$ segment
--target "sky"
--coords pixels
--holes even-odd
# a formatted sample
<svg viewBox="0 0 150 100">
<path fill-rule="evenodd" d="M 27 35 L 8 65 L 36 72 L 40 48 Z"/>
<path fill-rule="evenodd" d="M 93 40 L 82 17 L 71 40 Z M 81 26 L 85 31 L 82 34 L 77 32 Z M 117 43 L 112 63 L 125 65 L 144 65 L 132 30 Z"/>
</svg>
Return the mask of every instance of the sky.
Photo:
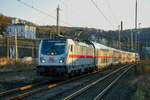
<svg viewBox="0 0 150 100">
<path fill-rule="evenodd" d="M 60 25 L 64 26 L 77 27 L 84 27 L 101 29 L 106 30 L 114 30 L 118 29 L 118 25 L 119 25 L 122 20 L 123 22 L 123 28 L 126 29 L 130 29 L 134 28 L 135 22 L 135 0 L 93 0 L 96 4 L 98 8 L 102 11 L 103 15 L 100 12 L 94 5 L 91 0 L 19 0 L 21 1 L 32 7 L 32 8 L 31 8 L 21 3 L 17 0 L 0 0 L 0 13 L 1 13 L 7 16 L 15 17 L 30 21 L 36 24 L 41 25 L 55 25 L 56 23 L 56 9 L 59 4 L 60 8 Z M 142 23 L 139 26 L 143 28 L 146 27 L 150 27 L 150 0 L 138 0 L 138 23 Z M 44 14 L 34 9 L 33 8 L 37 9 L 43 12 L 44 12 Z"/>
</svg>

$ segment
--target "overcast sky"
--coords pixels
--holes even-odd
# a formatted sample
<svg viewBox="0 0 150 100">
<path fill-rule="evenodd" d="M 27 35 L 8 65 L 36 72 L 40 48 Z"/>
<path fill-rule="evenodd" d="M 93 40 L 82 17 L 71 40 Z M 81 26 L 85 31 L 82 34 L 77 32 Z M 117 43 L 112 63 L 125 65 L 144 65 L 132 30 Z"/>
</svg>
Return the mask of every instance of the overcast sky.
<svg viewBox="0 0 150 100">
<path fill-rule="evenodd" d="M 60 25 L 70 26 L 77 27 L 77 26 L 82 27 L 89 27 L 107 30 L 112 30 L 117 28 L 121 20 L 124 22 L 124 29 L 129 29 L 134 28 L 135 12 L 135 0 L 93 0 L 107 18 L 107 21 L 104 17 L 93 4 L 90 0 L 20 0 L 28 4 L 33 7 L 50 14 L 50 16 L 48 16 L 24 5 L 23 4 L 18 2 L 18 0 L 0 0 L 0 13 L 1 13 L 8 16 L 16 17 L 30 21 L 40 25 L 55 25 L 56 21 L 56 8 L 59 3 L 61 9 L 60 14 Z M 150 0 L 138 0 L 138 23 L 141 23 L 141 27 L 150 27 Z"/>
</svg>

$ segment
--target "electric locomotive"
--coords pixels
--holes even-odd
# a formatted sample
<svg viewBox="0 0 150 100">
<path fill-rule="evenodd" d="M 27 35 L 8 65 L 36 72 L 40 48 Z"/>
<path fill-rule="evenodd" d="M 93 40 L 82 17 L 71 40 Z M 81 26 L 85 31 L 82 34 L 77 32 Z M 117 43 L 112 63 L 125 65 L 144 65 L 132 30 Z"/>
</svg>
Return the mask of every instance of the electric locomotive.
<svg viewBox="0 0 150 100">
<path fill-rule="evenodd" d="M 82 42 L 74 41 L 71 39 L 43 39 L 45 40 L 41 40 L 39 48 L 39 56 L 37 69 L 37 73 L 41 75 L 61 76 L 67 76 L 65 75 L 73 76 L 76 74 L 84 73 L 84 72 L 93 70 L 95 69 L 94 58 L 94 49 L 93 45 L 87 44 Z"/>
</svg>

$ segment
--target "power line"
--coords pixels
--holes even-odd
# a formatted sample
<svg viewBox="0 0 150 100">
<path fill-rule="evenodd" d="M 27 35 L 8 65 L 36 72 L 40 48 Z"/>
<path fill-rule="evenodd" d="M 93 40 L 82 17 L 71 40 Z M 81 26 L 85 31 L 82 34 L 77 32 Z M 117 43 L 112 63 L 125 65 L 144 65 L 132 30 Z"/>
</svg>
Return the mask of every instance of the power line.
<svg viewBox="0 0 150 100">
<path fill-rule="evenodd" d="M 100 13 L 111 26 L 113 26 L 114 29 L 114 26 L 111 22 L 105 15 L 95 2 L 92 0 L 90 0 L 92 3 L 97 9 Z"/>
<path fill-rule="evenodd" d="M 48 16 L 55 20 L 56 20 L 56 17 L 53 16 L 48 13 L 41 10 L 37 8 L 33 7 L 33 6 L 26 3 L 21 0 L 17 0 L 18 2 L 30 8 L 35 10 L 36 11 L 40 13 Z M 68 25 L 71 26 L 72 26 L 72 25 L 64 21 L 62 21 L 63 23 Z"/>
<path fill-rule="evenodd" d="M 112 9 L 110 4 L 109 0 L 106 0 L 107 5 L 109 10 L 111 11 L 109 12 L 113 15 L 113 19 L 114 17 L 116 24 L 117 22 L 117 20 L 116 15 Z"/>
<path fill-rule="evenodd" d="M 65 20 L 67 23 L 68 21 L 68 6 L 63 0 L 59 0 L 59 5 L 63 5 L 65 8 L 64 14 Z M 63 8 L 63 10 L 64 10 L 64 9 Z M 63 16 L 62 15 L 62 17 L 63 17 Z"/>
</svg>

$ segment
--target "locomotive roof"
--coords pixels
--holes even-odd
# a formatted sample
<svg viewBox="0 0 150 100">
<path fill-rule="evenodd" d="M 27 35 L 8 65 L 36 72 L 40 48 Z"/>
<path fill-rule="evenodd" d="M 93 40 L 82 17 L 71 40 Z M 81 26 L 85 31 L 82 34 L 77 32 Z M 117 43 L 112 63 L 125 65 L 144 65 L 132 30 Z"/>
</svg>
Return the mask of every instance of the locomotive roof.
<svg viewBox="0 0 150 100">
<path fill-rule="evenodd" d="M 102 44 L 91 41 L 97 50 L 98 49 L 113 49 L 109 47 Z"/>
<path fill-rule="evenodd" d="M 128 52 L 121 50 L 110 47 L 106 46 L 102 44 L 91 41 L 94 45 L 96 49 L 103 49 L 112 50 L 118 52 L 128 53 Z"/>
<path fill-rule="evenodd" d="M 57 38 L 55 39 L 43 39 L 41 40 L 48 41 L 66 41 L 66 39 L 64 38 L 58 38 L 60 39 Z"/>
<path fill-rule="evenodd" d="M 78 44 L 79 45 L 87 47 L 93 46 L 86 43 L 78 41 L 75 41 L 71 39 L 68 39 L 69 44 L 76 45 Z"/>
</svg>

